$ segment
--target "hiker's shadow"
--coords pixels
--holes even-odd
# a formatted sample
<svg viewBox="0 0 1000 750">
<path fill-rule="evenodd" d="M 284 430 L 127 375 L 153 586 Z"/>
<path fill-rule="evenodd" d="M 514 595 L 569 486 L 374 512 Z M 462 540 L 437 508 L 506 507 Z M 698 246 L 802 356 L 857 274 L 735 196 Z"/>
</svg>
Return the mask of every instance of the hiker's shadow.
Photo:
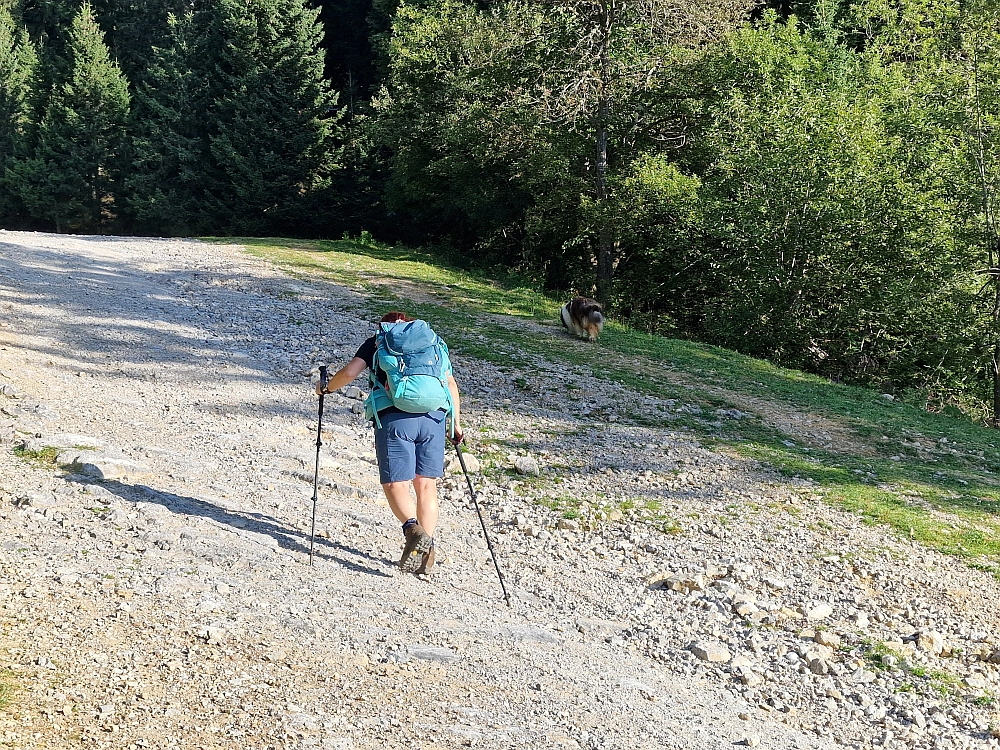
<svg viewBox="0 0 1000 750">
<path fill-rule="evenodd" d="M 115 495 L 130 503 L 146 502 L 157 503 L 174 514 L 203 517 L 233 529 L 264 535 L 274 539 L 279 547 L 292 552 L 309 553 L 309 534 L 290 528 L 274 517 L 257 512 L 231 510 L 202 499 L 180 495 L 139 484 L 133 485 L 114 480 L 107 480 L 99 484 Z M 316 557 L 333 561 L 352 571 L 391 579 L 392 574 L 383 569 L 368 566 L 331 552 L 337 551 L 378 564 L 391 565 L 391 561 L 385 558 L 380 559 L 360 550 L 329 539 L 317 537 L 315 543 Z"/>
</svg>

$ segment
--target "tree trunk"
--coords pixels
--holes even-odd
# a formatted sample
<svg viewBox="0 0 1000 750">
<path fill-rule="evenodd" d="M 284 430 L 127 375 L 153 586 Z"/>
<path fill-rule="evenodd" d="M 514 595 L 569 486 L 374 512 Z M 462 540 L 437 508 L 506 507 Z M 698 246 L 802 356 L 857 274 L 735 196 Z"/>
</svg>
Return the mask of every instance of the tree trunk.
<svg viewBox="0 0 1000 750">
<path fill-rule="evenodd" d="M 608 197 L 606 180 L 607 158 L 607 128 L 599 127 L 597 137 L 597 160 L 596 189 L 599 208 L 599 219 L 597 263 L 596 292 L 597 299 L 603 306 L 610 302 L 613 280 L 613 229 L 610 225 L 605 209 Z M 606 110 L 606 103 L 602 101 L 601 108 Z"/>
<path fill-rule="evenodd" d="M 993 415 L 992 426 L 1000 429 L 1000 340 L 994 343 L 993 360 Z M 992 279 L 994 287 L 993 331 L 997 331 L 1000 324 L 1000 279 L 994 276 Z M 990 261 L 992 266 L 994 255 L 991 244 Z"/>
<path fill-rule="evenodd" d="M 995 428 L 1000 428 L 1000 343 L 996 343 L 993 354 L 993 415 L 992 426 Z"/>
<path fill-rule="evenodd" d="M 602 33 L 600 53 L 600 69 L 601 89 L 598 101 L 598 108 L 596 126 L 596 165 L 595 184 L 599 218 L 596 287 L 596 297 L 602 305 L 609 305 L 612 291 L 614 264 L 614 232 L 609 220 L 607 208 L 608 198 L 607 178 L 608 156 L 608 138 L 610 70 L 609 50 L 612 19 L 612 10 L 606 1 L 602 6 Z"/>
</svg>

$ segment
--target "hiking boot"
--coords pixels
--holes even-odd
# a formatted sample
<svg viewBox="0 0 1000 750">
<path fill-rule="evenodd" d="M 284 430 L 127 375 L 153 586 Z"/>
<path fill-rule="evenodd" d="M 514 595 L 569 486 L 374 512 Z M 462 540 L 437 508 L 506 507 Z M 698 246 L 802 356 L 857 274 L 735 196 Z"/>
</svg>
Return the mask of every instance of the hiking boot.
<svg viewBox="0 0 1000 750">
<path fill-rule="evenodd" d="M 435 545 L 432 538 L 429 549 L 422 555 L 419 566 L 415 572 L 418 575 L 424 575 L 429 573 L 435 562 L 436 556 Z"/>
<path fill-rule="evenodd" d="M 416 566 L 422 564 L 424 558 L 433 546 L 433 540 L 418 523 L 407 526 L 404 530 L 405 542 L 403 552 L 399 562 L 400 569 L 406 572 L 413 570 Z"/>
</svg>

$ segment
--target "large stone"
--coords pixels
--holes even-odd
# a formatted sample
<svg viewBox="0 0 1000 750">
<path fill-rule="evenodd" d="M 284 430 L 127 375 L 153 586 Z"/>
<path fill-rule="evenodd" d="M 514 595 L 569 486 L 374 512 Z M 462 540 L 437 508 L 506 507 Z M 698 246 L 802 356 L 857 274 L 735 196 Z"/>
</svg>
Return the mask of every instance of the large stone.
<svg viewBox="0 0 1000 750">
<path fill-rule="evenodd" d="M 818 675 L 825 675 L 829 673 L 829 665 L 823 658 L 814 658 L 809 663 L 809 668 L 812 673 Z"/>
<path fill-rule="evenodd" d="M 598 618 L 581 618 L 576 621 L 576 625 L 579 632 L 585 635 L 606 639 L 618 635 L 627 628 L 627 624 L 617 621 Z"/>
<path fill-rule="evenodd" d="M 541 473 L 537 460 L 530 456 L 519 456 L 514 459 L 513 464 L 515 469 L 519 474 L 531 476 L 537 476 Z"/>
<path fill-rule="evenodd" d="M 739 666 L 734 671 L 737 678 L 741 683 L 750 687 L 756 687 L 761 685 L 764 681 L 763 677 L 757 673 L 749 666 Z"/>
<path fill-rule="evenodd" d="M 964 678 L 964 681 L 967 686 L 975 690 L 983 690 L 988 687 L 989 683 L 984 675 L 977 673 L 973 673 Z"/>
<path fill-rule="evenodd" d="M 841 644 L 841 639 L 839 635 L 829 631 L 818 631 L 814 637 L 814 641 L 818 644 L 834 649 L 838 649 Z"/>
<path fill-rule="evenodd" d="M 151 473 L 150 467 L 129 459 L 105 457 L 86 457 L 80 456 L 73 465 L 81 474 L 101 480 L 113 480 L 122 479 L 127 477 L 132 479 L 145 476 Z"/>
<path fill-rule="evenodd" d="M 922 630 L 917 633 L 916 640 L 917 647 L 922 651 L 936 656 L 941 654 L 945 648 L 945 641 L 942 634 L 933 630 Z"/>
<path fill-rule="evenodd" d="M 481 472 L 481 464 L 479 460 L 475 455 L 463 451 L 463 456 L 466 466 L 466 470 L 471 474 L 475 474 Z M 450 474 L 462 474 L 462 469 L 461 462 L 456 455 L 450 459 L 446 467 L 446 472 Z"/>
<path fill-rule="evenodd" d="M 407 647 L 407 655 L 413 658 L 428 661 L 443 663 L 452 663 L 457 661 L 461 658 L 456 652 L 451 649 L 444 647 L 440 647 L 416 645 Z"/>
<path fill-rule="evenodd" d="M 810 608 L 805 611 L 806 618 L 811 622 L 821 621 L 829 617 L 833 613 L 833 609 L 831 605 L 824 603 L 822 603 Z"/>
<path fill-rule="evenodd" d="M 706 587 L 706 582 L 704 576 L 698 574 L 694 575 L 679 575 L 671 576 L 663 586 L 673 591 L 681 592 L 686 594 L 692 591 L 704 591 Z"/>
<path fill-rule="evenodd" d="M 731 604 L 733 611 L 742 617 L 748 617 L 758 612 L 759 608 L 756 605 L 756 599 L 754 595 L 749 593 L 740 593 L 732 596 Z"/>
<path fill-rule="evenodd" d="M 690 647 L 691 652 L 700 659 L 714 663 L 727 663 L 732 659 L 732 655 L 728 648 L 723 644 L 719 642 L 709 641 L 699 641 L 692 644 Z"/>
</svg>

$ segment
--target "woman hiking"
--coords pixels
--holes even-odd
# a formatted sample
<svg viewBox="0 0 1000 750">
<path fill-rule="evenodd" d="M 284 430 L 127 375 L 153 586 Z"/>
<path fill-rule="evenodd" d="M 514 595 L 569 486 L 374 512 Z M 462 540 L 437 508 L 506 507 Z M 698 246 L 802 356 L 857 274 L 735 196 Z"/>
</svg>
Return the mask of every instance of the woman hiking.
<svg viewBox="0 0 1000 750">
<path fill-rule="evenodd" d="M 402 525 L 404 546 L 399 565 L 402 570 L 423 574 L 430 571 L 435 561 L 434 535 L 438 520 L 437 478 L 443 476 L 446 432 L 456 446 L 464 439 L 460 424 L 460 396 L 446 345 L 423 321 L 409 319 L 403 312 L 393 311 L 381 317 L 378 332 L 360 346 L 354 358 L 328 380 L 325 393 L 331 393 L 351 383 L 367 369 L 370 374 L 371 394 L 366 402 L 366 413 L 373 422 L 380 481 L 392 512 Z M 322 383 L 316 383 L 316 394 L 322 394 Z M 411 482 L 416 496 L 415 502 L 409 491 Z"/>
</svg>

